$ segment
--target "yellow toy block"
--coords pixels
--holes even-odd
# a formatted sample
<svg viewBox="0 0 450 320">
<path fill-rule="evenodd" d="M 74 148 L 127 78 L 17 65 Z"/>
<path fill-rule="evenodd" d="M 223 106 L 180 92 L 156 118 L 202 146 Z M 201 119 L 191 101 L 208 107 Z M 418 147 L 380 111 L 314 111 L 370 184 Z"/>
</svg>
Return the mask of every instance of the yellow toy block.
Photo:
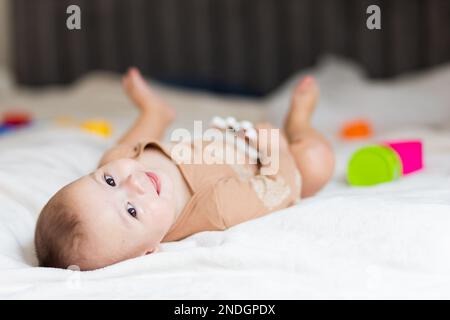
<svg viewBox="0 0 450 320">
<path fill-rule="evenodd" d="M 99 135 L 106 138 L 106 137 L 110 137 L 112 133 L 112 126 L 108 121 L 102 120 L 87 120 L 82 123 L 80 127 L 84 130 L 91 133 Z"/>
</svg>

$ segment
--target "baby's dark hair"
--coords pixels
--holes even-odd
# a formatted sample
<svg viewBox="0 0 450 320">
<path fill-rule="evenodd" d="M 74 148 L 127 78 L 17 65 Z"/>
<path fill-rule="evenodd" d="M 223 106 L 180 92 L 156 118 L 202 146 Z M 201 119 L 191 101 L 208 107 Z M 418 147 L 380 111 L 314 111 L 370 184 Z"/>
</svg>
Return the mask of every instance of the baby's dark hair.
<svg viewBox="0 0 450 320">
<path fill-rule="evenodd" d="M 63 188 L 49 200 L 42 210 L 37 222 L 34 241 L 37 258 L 38 258 L 39 266 L 43 267 L 66 268 L 72 265 L 79 265 L 80 255 L 79 244 L 83 235 L 82 233 L 81 222 L 75 213 L 73 207 L 65 200 Z"/>
</svg>

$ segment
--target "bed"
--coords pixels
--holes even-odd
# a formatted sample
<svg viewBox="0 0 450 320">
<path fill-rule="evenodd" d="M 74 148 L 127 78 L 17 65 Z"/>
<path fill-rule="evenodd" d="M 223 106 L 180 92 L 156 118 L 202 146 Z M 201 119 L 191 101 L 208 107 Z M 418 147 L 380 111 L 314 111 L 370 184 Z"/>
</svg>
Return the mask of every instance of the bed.
<svg viewBox="0 0 450 320">
<path fill-rule="evenodd" d="M 174 126 L 191 126 L 194 119 L 207 120 L 214 115 L 234 115 L 241 119 L 258 120 L 269 119 L 279 125 L 289 102 L 289 93 L 296 80 L 307 72 L 316 76 L 321 86 L 322 96 L 313 122 L 332 140 L 337 156 L 337 167 L 332 181 L 317 196 L 300 201 L 296 206 L 236 226 L 224 232 L 201 232 L 182 241 L 163 244 L 161 253 L 127 261 L 99 270 L 87 272 L 36 267 L 33 244 L 34 227 L 40 209 L 52 194 L 63 185 L 93 169 L 100 155 L 131 122 L 137 114 L 120 90 L 120 77 L 106 73 L 92 73 L 67 88 L 53 87 L 38 91 L 14 88 L 6 70 L 0 71 L 0 106 L 2 110 L 15 106 L 32 111 L 35 116 L 34 125 L 0 138 L 0 299 L 98 299 L 287 299 L 450 298 L 450 89 L 450 65 L 388 81 L 365 80 L 360 70 L 350 63 L 327 56 L 318 66 L 291 78 L 269 96 L 259 99 L 245 99 L 234 96 L 216 96 L 204 93 L 169 88 L 153 83 L 157 91 L 178 110 L 178 119 Z M 351 153 L 359 146 L 377 141 L 402 138 L 420 138 L 424 141 L 425 170 L 394 182 L 369 188 L 350 188 L 345 181 L 346 164 Z M 360 117 L 370 118 L 377 134 L 369 141 L 343 142 L 335 135 L 343 121 Z M 74 127 L 55 125 L 55 118 L 71 116 L 75 121 L 100 117 L 111 121 L 115 129 L 113 138 L 107 139 L 84 132 Z"/>
</svg>

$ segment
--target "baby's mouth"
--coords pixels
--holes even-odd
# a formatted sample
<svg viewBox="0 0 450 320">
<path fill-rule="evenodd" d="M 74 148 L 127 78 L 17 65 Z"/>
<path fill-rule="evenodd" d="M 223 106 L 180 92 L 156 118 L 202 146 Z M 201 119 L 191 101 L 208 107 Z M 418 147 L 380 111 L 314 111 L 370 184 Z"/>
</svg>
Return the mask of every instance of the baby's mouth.
<svg viewBox="0 0 450 320">
<path fill-rule="evenodd" d="M 145 172 L 145 173 L 149 179 L 150 179 L 154 186 L 158 195 L 160 194 L 161 184 L 159 177 L 154 173 L 152 172 Z"/>
</svg>

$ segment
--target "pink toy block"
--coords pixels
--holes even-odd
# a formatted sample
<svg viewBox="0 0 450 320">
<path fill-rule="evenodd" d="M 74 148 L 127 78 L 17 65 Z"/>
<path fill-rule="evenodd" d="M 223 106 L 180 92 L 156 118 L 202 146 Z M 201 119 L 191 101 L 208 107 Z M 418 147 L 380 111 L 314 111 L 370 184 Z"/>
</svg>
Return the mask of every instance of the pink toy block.
<svg viewBox="0 0 450 320">
<path fill-rule="evenodd" d="M 423 148 L 421 140 L 407 140 L 405 141 L 390 141 L 383 143 L 396 151 L 400 158 L 402 162 L 403 166 L 403 175 L 409 174 L 419 170 L 423 168 Z"/>
</svg>

